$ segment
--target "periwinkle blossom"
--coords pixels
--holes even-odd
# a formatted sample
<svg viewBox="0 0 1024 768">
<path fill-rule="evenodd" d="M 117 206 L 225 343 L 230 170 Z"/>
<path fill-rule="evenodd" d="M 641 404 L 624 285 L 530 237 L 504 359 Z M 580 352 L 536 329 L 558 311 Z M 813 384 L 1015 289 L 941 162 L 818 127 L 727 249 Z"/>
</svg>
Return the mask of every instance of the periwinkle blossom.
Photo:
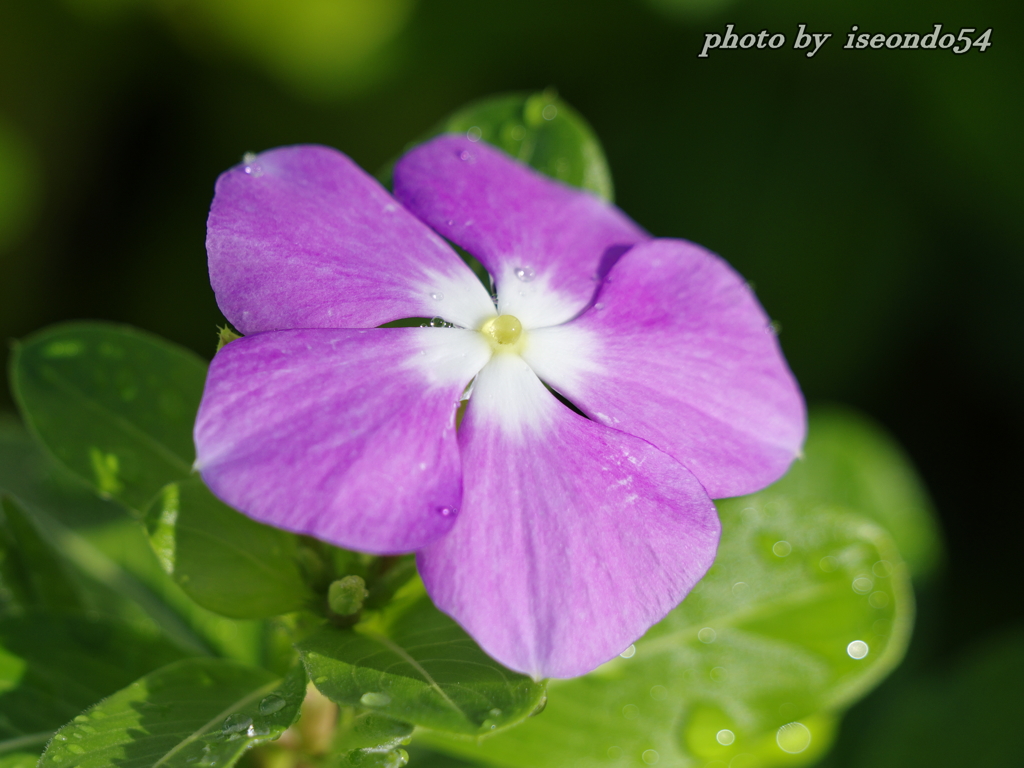
<svg viewBox="0 0 1024 768">
<path fill-rule="evenodd" d="M 781 476 L 800 449 L 806 428 L 803 400 L 759 304 L 742 278 L 717 256 L 685 240 L 653 239 L 614 206 L 537 173 L 490 146 L 444 135 L 407 153 L 394 168 L 394 197 L 343 154 L 321 146 L 272 149 L 220 176 L 209 219 L 207 240 L 211 279 L 220 308 L 245 337 L 224 346 L 212 363 L 195 430 L 198 468 L 214 494 L 257 520 L 356 550 L 382 554 L 416 551 L 419 570 L 431 598 L 501 663 L 539 678 L 579 676 L 615 656 L 681 601 L 712 563 L 720 530 L 712 498 L 752 493 Z M 496 300 L 446 241 L 475 255 L 492 277 Z M 378 327 L 394 320 L 443 317 L 446 327 Z M 468 394 L 464 418 L 457 428 L 456 410 Z M 565 406 L 551 389 L 587 416 Z"/>
</svg>

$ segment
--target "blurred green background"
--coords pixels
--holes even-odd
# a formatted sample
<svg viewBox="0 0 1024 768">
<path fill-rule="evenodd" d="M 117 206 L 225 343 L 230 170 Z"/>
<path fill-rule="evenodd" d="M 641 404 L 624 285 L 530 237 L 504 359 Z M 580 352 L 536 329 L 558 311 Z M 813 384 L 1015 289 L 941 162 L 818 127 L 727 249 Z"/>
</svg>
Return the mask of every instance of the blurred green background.
<svg viewBox="0 0 1024 768">
<path fill-rule="evenodd" d="M 472 99 L 503 91 L 554 87 L 590 121 L 607 149 L 619 205 L 653 234 L 691 238 L 722 254 L 746 276 L 781 329 L 781 342 L 810 402 L 849 403 L 876 418 L 905 446 L 933 493 L 946 539 L 948 556 L 940 575 L 920 588 L 918 629 L 905 666 L 847 717 L 828 766 L 1018 766 L 1022 761 L 1020 685 L 1024 685 L 1024 602 L 1017 594 L 1024 534 L 1017 481 L 1024 458 L 1024 143 L 1024 6 L 1007 0 L 813 3 L 704 0 L 520 0 L 514 3 L 473 0 L 0 0 L 0 337 L 12 339 L 58 319 L 97 318 L 133 323 L 212 356 L 220 316 L 208 285 L 204 246 L 205 218 L 216 176 L 248 152 L 288 143 L 320 142 L 340 148 L 372 172 L 448 113 Z M 985 52 L 843 50 L 847 31 L 928 33 L 937 22 L 947 31 L 993 29 Z M 788 43 L 780 50 L 720 50 L 698 59 L 705 32 L 723 32 L 727 22 L 743 32 L 783 32 Z M 790 47 L 799 23 L 833 36 L 813 59 Z M 13 408 L 4 388 L 0 410 Z"/>
</svg>

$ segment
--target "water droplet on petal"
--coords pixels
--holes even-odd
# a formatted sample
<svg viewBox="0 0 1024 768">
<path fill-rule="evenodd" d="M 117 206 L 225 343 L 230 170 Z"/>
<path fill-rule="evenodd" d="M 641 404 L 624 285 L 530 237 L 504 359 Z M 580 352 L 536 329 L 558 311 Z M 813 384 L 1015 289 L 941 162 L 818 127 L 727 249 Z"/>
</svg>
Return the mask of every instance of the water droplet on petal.
<svg viewBox="0 0 1024 768">
<path fill-rule="evenodd" d="M 533 280 L 536 273 L 531 267 L 519 267 L 514 270 L 514 273 L 517 279 L 523 282 L 529 282 Z"/>
<path fill-rule="evenodd" d="M 391 698 L 387 694 L 376 692 L 367 692 L 362 695 L 360 699 L 361 702 L 364 706 L 379 707 L 387 706 L 391 702 Z"/>
<path fill-rule="evenodd" d="M 442 516 L 447 517 L 457 515 L 458 511 L 455 507 L 446 505 L 438 507 L 438 511 Z"/>
<path fill-rule="evenodd" d="M 261 701 L 259 705 L 259 709 L 262 714 L 272 714 L 278 712 L 286 706 L 287 700 L 283 697 L 277 694 L 270 694 Z"/>
<path fill-rule="evenodd" d="M 470 162 L 473 160 L 473 156 L 467 151 L 462 151 L 459 155 L 459 160 L 466 162 Z"/>
<path fill-rule="evenodd" d="M 444 294 L 438 291 L 430 293 L 430 298 L 436 301 L 440 301 L 444 299 Z"/>
</svg>

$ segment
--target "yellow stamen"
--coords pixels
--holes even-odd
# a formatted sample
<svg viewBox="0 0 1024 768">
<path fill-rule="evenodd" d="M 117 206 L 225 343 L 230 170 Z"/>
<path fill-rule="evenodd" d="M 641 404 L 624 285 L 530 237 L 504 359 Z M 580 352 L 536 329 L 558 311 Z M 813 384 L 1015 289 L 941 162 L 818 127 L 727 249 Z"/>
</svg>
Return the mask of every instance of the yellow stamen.
<svg viewBox="0 0 1024 768">
<path fill-rule="evenodd" d="M 481 331 L 500 345 L 512 345 L 518 341 L 522 333 L 522 325 L 517 317 L 510 315 L 501 315 L 488 321 L 481 327 Z"/>
</svg>

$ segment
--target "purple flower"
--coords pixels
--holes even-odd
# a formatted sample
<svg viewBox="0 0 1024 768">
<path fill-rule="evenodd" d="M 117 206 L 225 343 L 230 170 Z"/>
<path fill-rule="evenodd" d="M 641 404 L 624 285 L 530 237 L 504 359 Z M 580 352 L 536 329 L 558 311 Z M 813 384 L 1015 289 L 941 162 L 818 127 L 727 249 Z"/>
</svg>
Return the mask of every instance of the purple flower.
<svg viewBox="0 0 1024 768">
<path fill-rule="evenodd" d="M 413 149 L 396 165 L 394 198 L 345 156 L 327 147 L 303 146 L 275 149 L 220 176 L 209 219 L 207 240 L 212 285 L 223 313 L 246 336 L 222 348 L 212 363 L 195 430 L 199 469 L 214 494 L 259 521 L 374 554 L 418 551 L 418 568 L 432 598 L 500 662 L 538 678 L 579 676 L 615 656 L 681 601 L 713 562 L 720 528 L 711 498 L 753 493 L 781 476 L 800 449 L 805 431 L 804 403 L 763 311 L 742 278 L 717 256 L 685 240 L 652 239 L 617 208 L 538 174 L 492 147 L 447 135 Z M 476 255 L 493 278 L 498 305 L 443 238 Z M 394 319 L 436 316 L 455 327 L 377 328 Z M 558 400 L 549 387 L 588 415 L 585 419 Z M 457 431 L 456 410 L 468 395 L 468 407 Z"/>
</svg>

